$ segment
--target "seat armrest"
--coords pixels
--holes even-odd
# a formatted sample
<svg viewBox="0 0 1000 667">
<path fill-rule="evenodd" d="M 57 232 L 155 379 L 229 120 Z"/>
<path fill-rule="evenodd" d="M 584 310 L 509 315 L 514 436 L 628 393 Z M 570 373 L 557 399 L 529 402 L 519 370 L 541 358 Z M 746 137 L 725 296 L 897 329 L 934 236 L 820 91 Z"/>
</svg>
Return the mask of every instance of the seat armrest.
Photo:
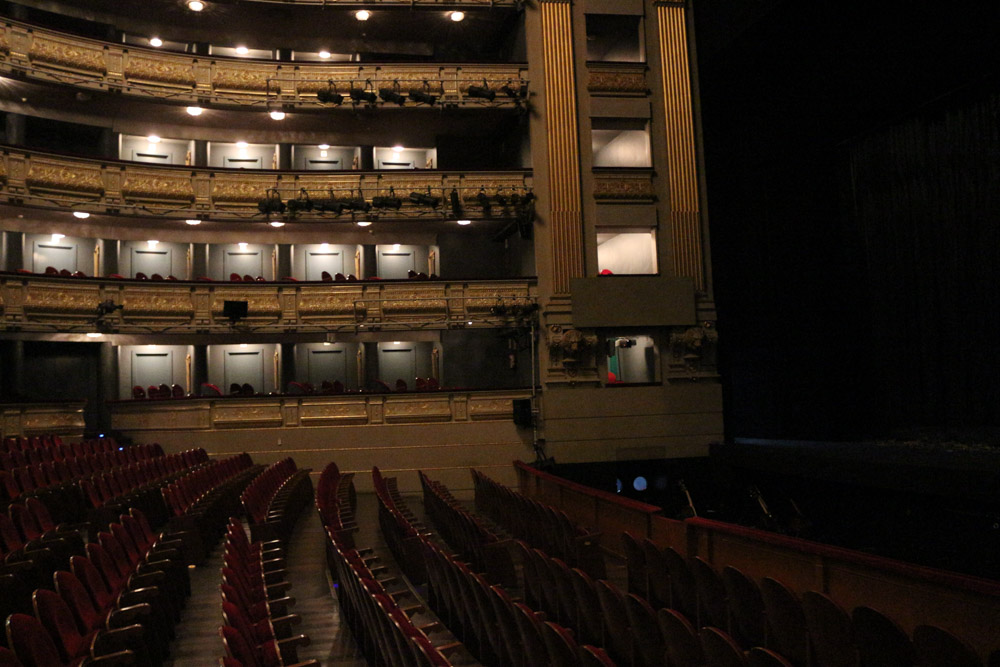
<svg viewBox="0 0 1000 667">
<path fill-rule="evenodd" d="M 152 614 L 152 610 L 151 605 L 147 602 L 143 602 L 138 604 L 117 608 L 108 615 L 107 624 L 108 629 L 116 629 L 137 624 L 142 625 Z"/>
<path fill-rule="evenodd" d="M 135 654 L 130 650 L 125 650 L 105 655 L 97 656 L 93 656 L 87 659 L 82 664 L 86 667 L 116 667 L 127 666 L 136 664 Z"/>
</svg>

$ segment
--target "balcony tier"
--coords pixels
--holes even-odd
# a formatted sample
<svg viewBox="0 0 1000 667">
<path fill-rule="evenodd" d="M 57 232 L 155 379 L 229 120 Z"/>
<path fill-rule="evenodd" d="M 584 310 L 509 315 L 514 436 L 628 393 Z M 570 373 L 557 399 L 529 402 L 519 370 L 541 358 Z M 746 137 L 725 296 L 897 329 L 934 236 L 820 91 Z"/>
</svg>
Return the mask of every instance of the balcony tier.
<svg viewBox="0 0 1000 667">
<path fill-rule="evenodd" d="M 63 278 L 18 274 L 0 274 L 0 331 L 87 333 L 97 331 L 123 334 L 229 332 L 259 333 L 352 332 L 430 330 L 518 326 L 533 312 L 537 292 L 535 279 L 480 281 L 364 281 L 348 283 L 301 283 L 295 282 L 245 283 L 166 281 L 160 282 L 97 278 Z M 247 301 L 249 315 L 234 326 L 223 313 L 224 301 Z M 98 320 L 98 304 L 110 301 L 123 307 Z"/>
<path fill-rule="evenodd" d="M 405 97 L 411 88 L 418 88 L 438 97 L 437 105 L 471 107 L 514 107 L 524 104 L 522 97 L 527 94 L 528 72 L 526 64 L 468 64 L 464 65 L 282 62 L 184 54 L 96 40 L 8 20 L 0 23 L 0 72 L 36 81 L 62 84 L 89 90 L 114 91 L 127 95 L 179 104 L 273 108 L 334 108 L 332 104 L 321 103 L 315 94 L 331 87 L 346 97 L 342 107 L 351 108 L 350 87 L 378 91 L 382 88 L 392 88 L 396 83 Z M 469 96 L 469 87 L 485 85 L 497 92 L 494 100 Z M 499 90 L 508 84 L 515 96 L 506 95 Z M 428 106 L 407 99 L 404 106 Z M 398 106 L 380 100 L 372 104 Z"/>
</svg>

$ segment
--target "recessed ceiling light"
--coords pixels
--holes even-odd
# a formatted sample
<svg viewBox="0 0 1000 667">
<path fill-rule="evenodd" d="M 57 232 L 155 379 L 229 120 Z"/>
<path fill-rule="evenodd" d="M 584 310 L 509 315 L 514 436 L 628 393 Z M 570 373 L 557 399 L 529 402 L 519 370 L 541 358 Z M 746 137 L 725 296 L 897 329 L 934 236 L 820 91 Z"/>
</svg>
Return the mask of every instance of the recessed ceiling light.
<svg viewBox="0 0 1000 667">
<path fill-rule="evenodd" d="M 151 144 L 156 144 L 161 142 L 161 138 L 159 136 L 155 135 L 150 135 L 148 136 L 147 137 L 147 142 Z"/>
<path fill-rule="evenodd" d="M 154 248 L 158 245 L 159 241 L 157 240 L 149 240 L 148 239 L 147 244 L 149 248 Z"/>
<path fill-rule="evenodd" d="M 189 219 L 185 220 L 186 224 L 194 226 L 195 225 L 200 225 L 202 221 L 199 219 Z"/>
<path fill-rule="evenodd" d="M 323 251 L 329 250 L 329 243 L 324 242 L 320 244 L 320 250 Z"/>
<path fill-rule="evenodd" d="M 286 116 L 285 112 L 278 110 L 273 110 L 269 112 L 270 117 L 274 120 L 283 120 Z"/>
<path fill-rule="evenodd" d="M 358 221 L 355 223 L 359 226 L 364 227 L 370 226 L 372 223 L 369 221 Z"/>
<path fill-rule="evenodd" d="M 249 144 L 245 141 L 237 141 L 236 144 L 237 148 L 247 148 Z"/>
<path fill-rule="evenodd" d="M 360 21 L 365 21 L 369 19 L 372 14 L 367 10 L 363 9 L 356 12 L 355 15 L 356 19 Z"/>
<path fill-rule="evenodd" d="M 235 52 L 239 55 L 246 55 L 250 52 L 249 51 L 248 47 L 242 45 L 235 47 Z"/>
<path fill-rule="evenodd" d="M 83 211 L 74 211 L 73 213 L 74 217 L 78 218 L 79 219 L 85 219 L 89 218 L 91 214 L 89 212 Z"/>
<path fill-rule="evenodd" d="M 330 148 L 330 145 L 328 144 L 322 144 L 318 145 L 318 148 L 322 150 L 326 150 Z"/>
<path fill-rule="evenodd" d="M 396 243 L 394 244 L 393 245 L 393 250 L 399 250 L 400 248 L 400 244 Z"/>
<path fill-rule="evenodd" d="M 205 3 L 200 0 L 190 0 L 186 3 L 189 10 L 197 12 L 202 11 L 205 7 Z"/>
<path fill-rule="evenodd" d="M 51 236 L 51 241 L 53 242 L 57 242 L 63 238 L 65 238 L 64 234 L 57 233 L 53 233 Z"/>
<path fill-rule="evenodd" d="M 186 106 L 186 111 L 189 115 L 194 116 L 199 116 L 203 113 L 203 108 L 199 106 Z"/>
<path fill-rule="evenodd" d="M 238 345 L 240 346 L 238 347 L 243 348 L 247 348 L 249 344 L 243 343 Z"/>
<path fill-rule="evenodd" d="M 149 41 L 150 46 L 155 47 L 161 47 L 163 43 L 162 39 L 155 37 L 150 38 Z"/>
<path fill-rule="evenodd" d="M 326 346 L 330 346 L 332 342 L 326 341 L 322 343 L 324 344 L 322 345 Z"/>
<path fill-rule="evenodd" d="M 467 225 L 471 224 L 471 220 L 456 220 L 457 224 L 464 226 Z"/>
<path fill-rule="evenodd" d="M 321 50 L 318 54 L 321 59 L 328 59 L 331 57 L 331 53 L 329 51 L 325 50 Z"/>
<path fill-rule="evenodd" d="M 404 149 L 405 148 L 401 145 L 394 145 L 391 150 L 396 153 L 401 153 Z"/>
<path fill-rule="evenodd" d="M 244 242 L 240 242 L 239 244 L 238 242 L 238 246 L 241 251 L 245 251 L 248 247 L 248 243 Z"/>
<path fill-rule="evenodd" d="M 98 338 L 102 336 L 102 334 L 98 332 L 88 332 L 87 334 L 86 332 L 86 337 L 91 338 Z"/>
<path fill-rule="evenodd" d="M 283 227 L 286 223 L 282 221 L 276 220 L 269 222 L 270 226 L 277 228 Z"/>
<path fill-rule="evenodd" d="M 450 19 L 455 22 L 459 22 L 463 20 L 465 16 L 464 12 L 460 11 L 452 11 L 449 15 Z"/>
</svg>

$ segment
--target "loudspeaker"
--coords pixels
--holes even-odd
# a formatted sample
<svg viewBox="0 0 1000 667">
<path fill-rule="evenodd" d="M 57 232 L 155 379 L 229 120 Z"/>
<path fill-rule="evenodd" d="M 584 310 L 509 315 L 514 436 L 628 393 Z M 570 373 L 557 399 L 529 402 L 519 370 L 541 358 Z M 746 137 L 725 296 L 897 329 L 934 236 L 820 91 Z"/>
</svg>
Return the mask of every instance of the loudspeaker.
<svg viewBox="0 0 1000 667">
<path fill-rule="evenodd" d="M 526 428 L 533 426 L 532 403 L 531 399 L 513 399 L 513 421 L 517 427 Z"/>
<path fill-rule="evenodd" d="M 233 322 L 235 322 L 248 316 L 248 301 L 235 301 L 225 300 L 223 307 L 223 315 Z"/>
</svg>

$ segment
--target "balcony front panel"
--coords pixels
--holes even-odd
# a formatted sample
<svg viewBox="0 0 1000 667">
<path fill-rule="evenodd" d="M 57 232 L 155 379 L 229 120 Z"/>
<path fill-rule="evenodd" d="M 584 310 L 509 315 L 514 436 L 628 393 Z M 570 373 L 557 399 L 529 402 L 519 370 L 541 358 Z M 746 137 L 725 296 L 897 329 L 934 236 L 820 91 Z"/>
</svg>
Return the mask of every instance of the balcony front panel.
<svg viewBox="0 0 1000 667">
<path fill-rule="evenodd" d="M 133 434 L 148 431 L 156 432 L 340 426 L 359 426 L 395 424 L 461 423 L 511 420 L 513 416 L 513 400 L 531 397 L 531 389 L 522 390 L 440 391 L 420 393 L 384 394 L 354 394 L 241 398 L 235 397 L 170 399 L 159 401 L 119 401 L 111 404 L 113 429 Z"/>
<path fill-rule="evenodd" d="M 365 200 L 369 210 L 357 214 L 386 220 L 438 220 L 459 217 L 473 219 L 514 217 L 517 208 L 514 196 L 522 197 L 532 189 L 531 173 L 524 171 L 452 173 L 443 171 L 403 170 L 384 172 L 283 172 L 156 166 L 127 162 L 72 157 L 7 147 L 0 157 L 0 195 L 9 203 L 58 210 L 77 209 L 94 212 L 180 219 L 244 220 L 269 219 L 257 206 L 273 192 L 283 200 L 307 197 L 316 204 Z M 317 208 L 298 211 L 293 218 L 302 220 L 336 220 L 336 212 Z M 400 197 L 400 208 L 371 209 L 373 197 Z M 437 206 L 415 203 L 408 198 L 411 191 L 438 198 Z M 461 202 L 461 216 L 455 215 L 450 198 L 453 191 Z M 492 207 L 486 213 L 478 200 L 481 193 L 492 199 Z M 511 199 L 505 207 L 496 203 L 497 197 Z M 350 220 L 350 210 L 338 217 L 343 220 Z"/>
<path fill-rule="evenodd" d="M 466 65 L 353 63 L 341 64 L 250 60 L 169 52 L 116 43 L 99 41 L 8 20 L 0 24 L 0 72 L 22 76 L 34 81 L 53 82 L 91 90 L 117 91 L 127 95 L 170 102 L 222 106 L 259 106 L 324 107 L 315 94 L 331 85 L 346 98 L 343 106 L 351 107 L 350 87 L 378 91 L 398 83 L 402 94 L 408 98 L 404 106 L 418 106 L 406 95 L 411 88 L 420 88 L 437 97 L 440 105 L 494 107 L 513 107 L 522 104 L 527 92 L 527 66 L 523 64 L 470 64 Z M 482 86 L 484 82 L 497 93 L 494 100 L 469 95 L 469 86 Z M 499 90 L 508 83 L 515 95 L 505 95 Z"/>
<path fill-rule="evenodd" d="M 95 278 L 62 278 L 0 273 L 0 331 L 71 332 L 168 333 L 228 332 L 234 329 L 223 309 L 225 301 L 247 301 L 249 314 L 238 323 L 239 330 L 265 333 L 330 331 L 334 332 L 403 331 L 422 329 L 487 328 L 519 325 L 532 310 L 538 296 L 534 279 L 522 279 L 475 282 L 454 281 L 367 281 L 352 283 L 278 283 L 234 284 L 219 282 L 154 282 Z M 109 301 L 123 307 L 98 319 L 98 304 Z"/>
</svg>

